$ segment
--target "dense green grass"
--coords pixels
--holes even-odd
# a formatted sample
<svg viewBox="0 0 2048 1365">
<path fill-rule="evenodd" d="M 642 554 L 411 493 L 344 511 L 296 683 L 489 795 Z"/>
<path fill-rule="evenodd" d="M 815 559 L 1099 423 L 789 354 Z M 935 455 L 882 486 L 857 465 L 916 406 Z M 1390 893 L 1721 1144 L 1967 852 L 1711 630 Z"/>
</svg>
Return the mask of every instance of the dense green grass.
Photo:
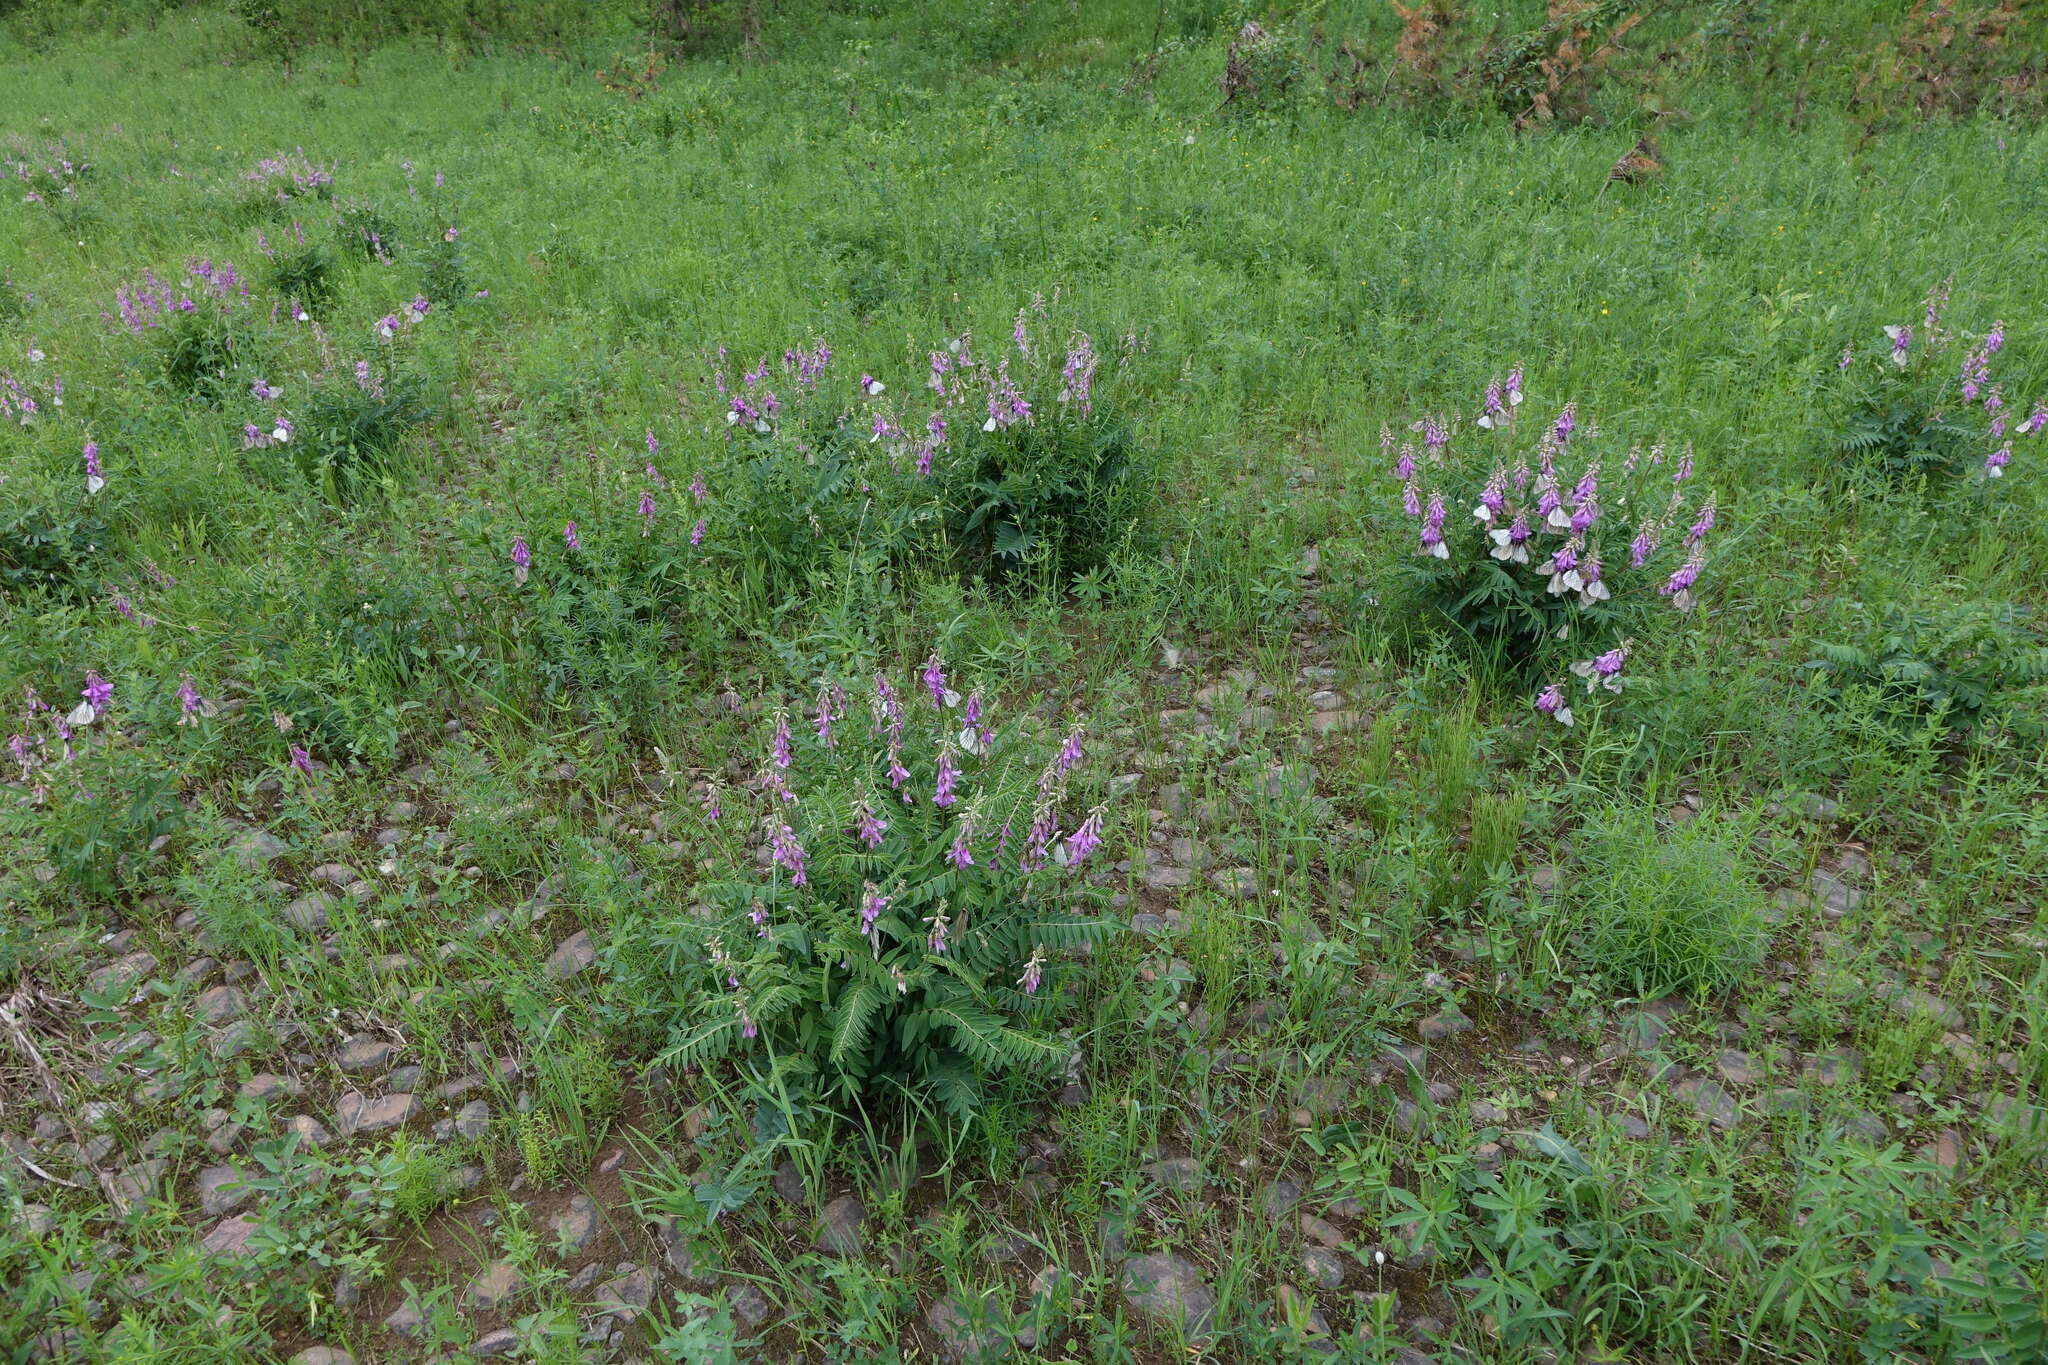
<svg viewBox="0 0 2048 1365">
<path fill-rule="evenodd" d="M 116 697 L 43 805 L 0 791 L 0 1134 L 1 1348 L 107 1361 L 272 1359 L 320 1341 L 395 1360 L 511 1330 L 527 1359 L 585 1359 L 590 1259 L 670 1268 L 615 1352 L 678 1359 L 887 1359 L 1030 1341 L 1049 1360 L 1177 1359 L 1182 1328 L 1146 1317 L 1126 1253 L 1186 1256 L 1218 1296 L 1198 1345 L 1216 1360 L 1399 1358 L 1705 1360 L 2032 1360 L 2042 1333 L 2042 1088 L 2048 1084 L 2048 796 L 2038 606 L 2048 599 L 2048 436 L 2016 440 L 2006 477 L 1889 483 L 1842 451 L 1856 415 L 1838 355 L 1876 356 L 1948 276 L 1950 327 L 2006 330 L 1995 370 L 2016 423 L 2048 392 L 2048 133 L 2020 113 L 1921 118 L 1860 82 L 1900 23 L 1892 5 L 1670 5 L 1643 26 L 1580 122 L 1520 132 L 1477 97 L 1332 103 L 1317 78 L 1347 36 L 1383 64 L 1397 24 L 1377 7 L 1260 15 L 1309 75 L 1260 111 L 1218 93 L 1235 14 L 1194 5 L 981 7 L 914 37 L 884 5 L 734 11 L 640 99 L 604 91 L 590 73 L 645 44 L 606 13 L 540 53 L 453 38 L 307 50 L 285 75 L 240 21 L 203 7 L 59 39 L 32 5 L 0 70 L 5 161 L 88 163 L 74 196 L 0 197 L 0 367 L 45 401 L 36 422 L 0 428 L 1 696 L 73 705 L 90 668 Z M 1106 803 L 1109 841 L 1085 875 L 1137 929 L 1062 962 L 1074 1061 L 995 1081 L 973 1120 L 894 1095 L 828 1115 L 786 1071 L 652 1066 L 715 981 L 696 960 L 708 885 L 755 876 L 751 814 L 775 703 L 803 725 L 822 682 L 843 683 L 863 729 L 872 672 L 908 679 L 932 652 L 1039 746 L 1088 721 L 1076 790 Z M 1572 399 L 1613 448 L 1690 445 L 1720 511 L 1694 611 L 1643 613 L 1620 695 L 1592 698 L 1547 654 L 1580 715 L 1568 731 L 1531 711 L 1532 683 L 1419 607 L 1384 427 L 1477 411 L 1486 383 L 1518 364 L 1538 422 Z M 851 378 L 869 372 L 916 418 L 930 352 L 966 332 L 992 357 L 1041 294 L 1040 346 L 1085 329 L 1103 357 L 1095 427 L 1041 404 L 1043 442 L 985 446 L 1039 497 L 1110 442 L 1132 473 L 1050 560 L 1001 562 L 962 528 L 967 486 L 885 469 Z M 117 286 L 231 259 L 249 282 L 220 394 L 113 319 Z M 823 340 L 838 387 L 789 422 L 815 458 L 747 461 L 709 379 Z M 400 1133 L 289 1150 L 281 1119 L 475 1076 Z M 195 1178 L 232 1150 L 257 1182 L 255 1254 L 206 1261 Z M 296 148 L 333 184 L 280 207 L 246 176 Z M 420 1079 L 382 1088 L 333 1060 L 345 1040 L 390 1040 Z M 553 1220 L 578 1188 L 603 1208 L 602 1249 L 558 1255 Z M 864 1201 L 863 1254 L 813 1247 L 827 1199 Z M 496 1258 L 520 1268 L 524 1298 L 464 1308 L 469 1277 Z M 1663 175 L 1609 185 L 1609 167 L 1648 131 Z M 157 963 L 136 999 L 94 971 L 135 950 Z M 460 1143 L 422 1130 L 479 1097 L 488 1113 Z M 285 411 L 292 442 L 245 450 L 243 423 Z M 1881 638 L 1898 611 L 1935 618 L 1903 652 Z M 1968 732 L 1923 699 L 1983 692 Z M 422 294 L 433 308 L 384 341 L 375 324 Z M 407 1303 L 432 1323 L 409 1344 L 381 1324 Z M 1805 668 L 1859 651 L 1901 672 Z M 574 972 L 557 951 L 580 928 L 595 960 Z M 178 726 L 184 678 L 213 705 Z M 249 862 L 251 824 L 287 847 Z M 707 823 L 707 790 L 743 825 Z M 88 438 L 107 487 L 84 490 Z"/>
</svg>

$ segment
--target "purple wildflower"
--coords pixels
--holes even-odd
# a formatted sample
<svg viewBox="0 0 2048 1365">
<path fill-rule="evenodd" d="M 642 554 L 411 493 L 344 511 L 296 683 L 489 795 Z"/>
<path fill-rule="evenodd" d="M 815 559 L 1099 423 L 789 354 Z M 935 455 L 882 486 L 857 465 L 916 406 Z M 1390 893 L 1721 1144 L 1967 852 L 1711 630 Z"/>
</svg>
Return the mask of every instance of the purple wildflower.
<svg viewBox="0 0 2048 1365">
<path fill-rule="evenodd" d="M 83 444 L 83 460 L 88 493 L 95 494 L 103 488 L 106 482 L 98 458 L 98 448 L 95 442 L 88 440 Z"/>
<path fill-rule="evenodd" d="M 1042 984 L 1043 972 L 1043 949 L 1035 946 L 1033 955 L 1027 962 L 1017 983 L 1028 997 L 1035 995 Z"/>
<path fill-rule="evenodd" d="M 957 826 L 954 840 L 948 854 L 949 859 L 957 869 L 964 869 L 974 864 L 970 843 L 973 832 L 973 821 L 971 817 Z"/>
<path fill-rule="evenodd" d="M 205 703 L 198 693 L 189 674 L 184 676 L 176 693 L 180 705 L 181 713 L 178 723 L 181 726 L 197 726 Z"/>
<path fill-rule="evenodd" d="M 2007 444 L 1992 452 L 1987 458 L 1984 466 L 1986 477 L 1991 478 L 2003 477 L 2004 468 L 2010 459 L 2011 447 Z"/>
<path fill-rule="evenodd" d="M 1552 435 L 1560 446 L 1567 442 L 1577 425 L 1575 403 L 1567 401 L 1552 427 Z"/>
<path fill-rule="evenodd" d="M 790 884 L 794 887 L 801 887 L 807 884 L 806 855 L 793 830 L 786 822 L 778 817 L 771 817 L 771 855 L 773 862 L 790 872 Z"/>
<path fill-rule="evenodd" d="M 1420 546 L 1418 553 L 1446 560 L 1450 557 L 1448 548 L 1444 541 L 1442 530 L 1445 514 L 1444 500 L 1440 492 L 1432 495 L 1424 516 L 1420 532 Z"/>
<path fill-rule="evenodd" d="M 400 325 L 398 317 L 394 314 L 388 314 L 379 320 L 375 328 L 376 335 L 381 339 L 388 340 L 392 338 Z"/>
<path fill-rule="evenodd" d="M 1838 370 L 1846 371 L 1852 365 L 1854 358 L 1853 341 L 1845 344 L 1837 365 Z"/>
<path fill-rule="evenodd" d="M 855 829 L 856 836 L 865 843 L 871 851 L 877 850 L 881 847 L 888 822 L 882 819 L 873 809 L 865 793 L 857 801 Z"/>
<path fill-rule="evenodd" d="M 1573 723 L 1572 713 L 1566 702 L 1562 686 L 1554 683 L 1544 689 L 1534 701 L 1535 710 L 1552 717 L 1568 727 Z"/>
<path fill-rule="evenodd" d="M 1909 350 L 1912 342 L 1913 332 L 1909 325 L 1886 327 L 1886 333 L 1892 339 L 1891 359 L 1895 366 L 1904 367 L 1907 363 Z"/>
<path fill-rule="evenodd" d="M 1097 805 L 1088 814 L 1080 826 L 1067 839 L 1067 863 L 1074 866 L 1085 860 L 1092 851 L 1100 845 L 1105 809 L 1104 805 Z"/>
<path fill-rule="evenodd" d="M 566 547 L 571 551 L 580 551 L 581 546 L 576 523 L 572 520 L 566 523 L 563 534 Z"/>
<path fill-rule="evenodd" d="M 752 903 L 748 916 L 749 921 L 756 926 L 756 937 L 767 938 L 769 934 L 768 923 L 770 919 L 770 913 L 765 905 L 757 899 Z"/>
<path fill-rule="evenodd" d="M 294 744 L 289 746 L 289 753 L 292 766 L 304 774 L 310 776 L 313 771 L 309 751 L 301 745 Z"/>
<path fill-rule="evenodd" d="M 944 706 L 946 702 L 947 689 L 939 655 L 935 650 L 929 657 L 921 676 L 936 705 Z"/>
<path fill-rule="evenodd" d="M 953 744 L 949 741 L 942 747 L 937 766 L 933 804 L 940 808 L 950 807 L 957 799 L 955 788 L 959 773 Z"/>
<path fill-rule="evenodd" d="M 2030 415 L 2018 426 L 2017 432 L 2022 435 L 2033 435 L 2048 426 L 2048 403 L 2037 403 Z"/>
<path fill-rule="evenodd" d="M 694 502 L 700 504 L 704 501 L 707 494 L 707 490 L 701 472 L 694 474 L 688 487 Z"/>
<path fill-rule="evenodd" d="M 1704 563 L 1704 556 L 1696 546 L 1685 562 L 1673 572 L 1667 581 L 1659 589 L 1660 594 L 1672 598 L 1674 605 L 1681 610 L 1687 610 L 1692 604 L 1691 590 Z"/>
<path fill-rule="evenodd" d="M 1053 771 L 1057 777 L 1065 777 L 1082 756 L 1083 752 L 1082 743 L 1083 727 L 1076 722 L 1069 730 L 1055 758 Z"/>
<path fill-rule="evenodd" d="M 872 883 L 865 883 L 860 911 L 860 933 L 865 937 L 872 937 L 875 933 L 875 927 L 880 915 L 888 906 L 891 898 L 883 893 Z"/>
<path fill-rule="evenodd" d="M 1405 515 L 1411 518 L 1416 518 L 1422 516 L 1422 506 L 1415 485 L 1412 480 L 1404 484 L 1403 491 L 1403 510 Z"/>
<path fill-rule="evenodd" d="M 930 952 L 936 955 L 944 955 L 947 947 L 947 939 L 950 927 L 950 922 L 942 903 L 926 921 L 930 926 L 927 942 Z"/>
<path fill-rule="evenodd" d="M 522 535 L 515 534 L 512 541 L 510 556 L 514 569 L 515 584 L 522 585 L 527 581 L 531 560 L 530 551 Z"/>
<path fill-rule="evenodd" d="M 1640 569 L 1657 547 L 1657 528 L 1651 520 L 1644 519 L 1630 545 L 1630 568 Z"/>
<path fill-rule="evenodd" d="M 642 536 L 646 537 L 650 534 L 656 511 L 652 490 L 648 489 L 641 492 L 638 508 L 638 514 L 643 520 Z"/>
<path fill-rule="evenodd" d="M 1694 546 L 1714 527 L 1716 518 L 1716 502 L 1711 496 L 1702 506 L 1696 519 L 1687 531 L 1685 542 L 1687 546 Z"/>
<path fill-rule="evenodd" d="M 701 545 L 706 532 L 706 522 L 700 518 L 694 525 L 689 537 L 689 543 L 693 548 Z"/>
<path fill-rule="evenodd" d="M 1474 518 L 1489 525 L 1494 518 L 1502 513 L 1505 507 L 1505 470 L 1497 463 L 1492 474 L 1480 495 L 1479 501 L 1472 514 Z"/>
<path fill-rule="evenodd" d="M 771 756 L 776 767 L 787 770 L 792 763 L 791 738 L 786 709 L 778 707 L 776 714 L 776 723 L 771 743 Z"/>
<path fill-rule="evenodd" d="M 85 676 L 85 685 L 80 694 L 86 705 L 96 715 L 104 712 L 111 698 L 113 690 L 112 685 L 94 670 L 89 670 Z"/>
</svg>

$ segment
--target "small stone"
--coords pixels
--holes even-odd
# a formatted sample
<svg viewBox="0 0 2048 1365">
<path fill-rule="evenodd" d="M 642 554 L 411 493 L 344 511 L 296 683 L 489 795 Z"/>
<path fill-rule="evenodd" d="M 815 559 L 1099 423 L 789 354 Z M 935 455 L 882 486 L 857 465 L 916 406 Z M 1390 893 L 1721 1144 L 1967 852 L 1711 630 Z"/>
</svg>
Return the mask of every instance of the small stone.
<svg viewBox="0 0 2048 1365">
<path fill-rule="evenodd" d="M 938 1340 L 944 1359 L 963 1364 L 1007 1357 L 1000 1329 L 988 1324 L 977 1327 L 953 1297 L 945 1296 L 934 1301 L 926 1314 L 926 1324 Z"/>
<path fill-rule="evenodd" d="M 287 1119 L 284 1126 L 287 1132 L 299 1136 L 302 1146 L 311 1146 L 320 1145 L 330 1141 L 330 1134 L 316 1119 L 307 1115 L 298 1115 Z"/>
<path fill-rule="evenodd" d="M 372 1099 L 359 1093 L 352 1092 L 342 1096 L 335 1107 L 338 1125 L 345 1136 L 386 1130 L 403 1124 L 419 1112 L 421 1105 L 416 1095 L 402 1093 L 388 1094 Z"/>
<path fill-rule="evenodd" d="M 1335 1251 L 1319 1246 L 1308 1246 L 1303 1249 L 1302 1262 L 1306 1276 L 1320 1288 L 1333 1290 L 1342 1286 L 1346 1275 L 1346 1262 Z"/>
<path fill-rule="evenodd" d="M 266 1102 L 282 1096 L 297 1095 L 303 1087 L 297 1080 L 264 1072 L 253 1075 L 238 1088 L 238 1095 Z"/>
<path fill-rule="evenodd" d="M 1730 1049 L 1722 1052 L 1716 1061 L 1715 1068 L 1725 1082 L 1734 1085 L 1754 1085 L 1763 1078 L 1764 1071 L 1754 1058 L 1742 1051 Z"/>
<path fill-rule="evenodd" d="M 408 1301 L 388 1315 L 382 1322 L 386 1330 L 403 1337 L 411 1338 L 421 1334 L 427 1324 L 427 1316 L 418 1304 Z"/>
<path fill-rule="evenodd" d="M 326 1345 L 315 1345 L 302 1350 L 289 1359 L 288 1365 L 355 1365 L 354 1357 L 344 1350 Z"/>
<path fill-rule="evenodd" d="M 599 1231 L 598 1208 L 594 1201 L 584 1194 L 571 1198 L 566 1210 L 553 1221 L 554 1249 L 565 1258 L 584 1252 L 595 1240 Z"/>
<path fill-rule="evenodd" d="M 764 1297 L 752 1284 L 744 1282 L 734 1282 L 725 1289 L 727 1300 L 739 1324 L 750 1330 L 760 1326 L 768 1317 L 770 1310 L 769 1305 Z"/>
<path fill-rule="evenodd" d="M 411 1093 L 419 1091 L 425 1076 L 424 1069 L 417 1065 L 408 1065 L 393 1069 L 385 1079 L 385 1085 L 391 1090 Z"/>
<path fill-rule="evenodd" d="M 1267 1184 L 1261 1194 L 1261 1206 L 1269 1218 L 1278 1218 L 1293 1210 L 1300 1200 L 1302 1191 L 1299 1185 L 1286 1179 L 1278 1179 Z"/>
<path fill-rule="evenodd" d="M 345 886 L 358 879 L 358 875 L 353 869 L 338 863 L 326 863 L 315 867 L 308 875 L 314 881 L 336 886 Z"/>
<path fill-rule="evenodd" d="M 1192 1158 L 1173 1158 L 1152 1162 L 1143 1168 L 1147 1178 L 1167 1190 L 1186 1192 L 1200 1189 L 1206 1180 L 1201 1162 Z"/>
<path fill-rule="evenodd" d="M 521 1338 L 514 1329 L 504 1328 L 489 1333 L 477 1340 L 470 1349 L 470 1353 L 479 1358 L 490 1358 L 514 1354 L 521 1344 Z"/>
<path fill-rule="evenodd" d="M 1639 1116 L 1627 1113 L 1621 1113 L 1614 1116 L 1615 1122 L 1625 1136 L 1634 1140 L 1644 1140 L 1650 1136 L 1650 1128 Z"/>
<path fill-rule="evenodd" d="M 1921 1159 L 1946 1171 L 1953 1172 L 1959 1168 L 1962 1160 L 1962 1137 L 1955 1129 L 1943 1129 L 1937 1133 L 1932 1141 L 1922 1147 L 1919 1152 Z"/>
<path fill-rule="evenodd" d="M 1256 870 L 1246 867 L 1220 870 L 1212 874 L 1211 881 L 1219 892 L 1236 899 L 1250 899 L 1257 897 L 1259 886 Z"/>
<path fill-rule="evenodd" d="M 488 1104 L 482 1100 L 474 1100 L 463 1105 L 458 1111 L 453 1121 L 453 1133 L 467 1141 L 481 1140 L 488 1130 L 491 1116 Z"/>
<path fill-rule="evenodd" d="M 1739 1117 L 1739 1111 L 1735 1101 L 1716 1081 L 1703 1077 L 1695 1077 L 1679 1082 L 1673 1090 L 1688 1101 L 1702 1117 L 1706 1118 L 1716 1127 L 1725 1130 L 1735 1127 Z"/>
<path fill-rule="evenodd" d="M 1309 1241 L 1333 1249 L 1343 1244 L 1344 1234 L 1337 1228 L 1323 1219 L 1304 1211 L 1298 1215 L 1298 1224 L 1303 1237 Z"/>
<path fill-rule="evenodd" d="M 491 1311 L 506 1303 L 523 1289 L 525 1281 L 518 1267 L 508 1261 L 492 1262 L 471 1280 L 462 1295 L 462 1303 L 465 1308 L 478 1311 Z"/>
<path fill-rule="evenodd" d="M 1906 987 L 1894 989 L 1887 1002 L 1893 1012 L 1909 1020 L 1925 1020 L 1934 1022 L 1946 1030 L 1960 1029 L 1964 1021 L 1961 1009 L 1921 989 Z"/>
<path fill-rule="evenodd" d="M 1647 1054 L 1658 1050 L 1669 1033 L 1669 1027 L 1664 1019 L 1648 1011 L 1639 1011 L 1625 1018 L 1622 1024 L 1622 1037 L 1625 1047 L 1637 1053 Z"/>
<path fill-rule="evenodd" d="M 1834 873 L 1816 868 L 1809 877 L 1809 890 L 1814 902 L 1820 906 L 1825 917 L 1839 920 L 1859 907 L 1864 898 L 1864 892 L 1850 885 Z"/>
<path fill-rule="evenodd" d="M 1438 1041 L 1471 1030 L 1474 1023 L 1454 1004 L 1448 1003 L 1434 1015 L 1424 1018 L 1418 1025 L 1418 1033 L 1425 1041 Z"/>
<path fill-rule="evenodd" d="M 832 1255 L 845 1256 L 857 1255 L 862 1250 L 863 1242 L 861 1226 L 865 1217 L 865 1208 L 854 1196 L 843 1196 L 829 1202 L 824 1209 L 814 1243 L 818 1249 Z"/>
<path fill-rule="evenodd" d="M 282 840 L 262 829 L 250 828 L 242 832 L 230 843 L 228 851 L 247 868 L 258 869 L 288 852 L 289 848 Z"/>
<path fill-rule="evenodd" d="M 1805 1068 L 1806 1074 L 1822 1084 L 1832 1086 L 1855 1078 L 1861 1074 L 1860 1056 L 1852 1049 L 1840 1049 L 1833 1053 L 1808 1058 Z"/>
<path fill-rule="evenodd" d="M 123 996 L 132 991 L 156 969 L 157 959 L 147 951 L 137 951 L 123 956 L 91 973 L 87 979 L 87 987 L 94 994 L 106 996 Z"/>
<path fill-rule="evenodd" d="M 365 1039 L 346 1044 L 334 1054 L 334 1062 L 343 1071 L 354 1073 L 366 1073 L 383 1069 L 396 1056 L 396 1046 L 389 1042 L 375 1039 Z"/>
<path fill-rule="evenodd" d="M 579 931 L 563 942 L 548 960 L 546 967 L 549 976 L 557 980 L 565 980 L 590 967 L 595 962 L 595 952 L 587 931 Z"/>
<path fill-rule="evenodd" d="M 785 1159 L 776 1168 L 771 1178 L 771 1184 L 776 1194 L 786 1202 L 800 1204 L 807 1202 L 808 1191 L 802 1175 L 791 1161 Z"/>
<path fill-rule="evenodd" d="M 243 1183 L 244 1173 L 233 1165 L 223 1164 L 203 1169 L 196 1178 L 202 1215 L 218 1217 L 229 1213 L 244 1204 L 254 1192 Z"/>
<path fill-rule="evenodd" d="M 259 1224 L 249 1216 L 237 1216 L 225 1219 L 210 1231 L 200 1242 L 200 1250 L 207 1255 L 237 1257 L 250 1254 L 249 1241 Z"/>
<path fill-rule="evenodd" d="M 652 1301 L 653 1281 L 645 1267 L 633 1266 L 623 1273 L 599 1286 L 594 1297 L 594 1305 L 599 1312 L 608 1314 L 624 1323 L 635 1322 Z"/>
<path fill-rule="evenodd" d="M 1193 872 L 1190 868 L 1171 865 L 1160 865 L 1147 868 L 1144 878 L 1145 888 L 1156 891 L 1174 890 L 1187 887 L 1192 880 Z"/>
<path fill-rule="evenodd" d="M 241 1014 L 246 1006 L 245 996 L 236 986 L 222 985 L 203 992 L 193 1003 L 193 1012 L 204 1023 L 217 1026 L 226 1023 Z"/>
<path fill-rule="evenodd" d="M 305 933 L 319 933 L 328 927 L 331 901 L 324 893 L 315 892 L 292 900 L 283 910 L 283 917 L 287 923 Z"/>
<path fill-rule="evenodd" d="M 1195 1265 L 1171 1253 L 1156 1253 L 1129 1258 L 1122 1267 L 1120 1282 L 1126 1302 L 1141 1315 L 1161 1323 L 1178 1322 L 1190 1338 L 1206 1337 L 1217 1300 Z"/>
</svg>

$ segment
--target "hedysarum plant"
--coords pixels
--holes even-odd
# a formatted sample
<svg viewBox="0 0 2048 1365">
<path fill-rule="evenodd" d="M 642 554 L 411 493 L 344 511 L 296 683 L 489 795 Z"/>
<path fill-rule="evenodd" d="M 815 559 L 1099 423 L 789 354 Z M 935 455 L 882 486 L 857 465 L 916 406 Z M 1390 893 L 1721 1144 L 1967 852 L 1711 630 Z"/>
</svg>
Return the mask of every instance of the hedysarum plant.
<svg viewBox="0 0 2048 1365">
<path fill-rule="evenodd" d="M 1662 444 L 1617 450 L 1568 402 L 1555 418 L 1536 427 L 1516 417 L 1523 399 L 1520 369 L 1489 385 L 1482 411 L 1467 430 L 1454 420 L 1427 417 L 1411 426 L 1421 445 L 1383 433 L 1382 447 L 1401 486 L 1403 513 L 1416 523 L 1412 573 L 1421 601 L 1518 669 L 1530 673 L 1565 652 L 1579 657 L 1588 686 L 1616 689 L 1626 633 L 1642 628 L 1660 607 L 1690 610 L 1718 509 L 1712 495 L 1697 499 L 1690 491 L 1693 459 L 1689 445 L 1673 458 Z M 1567 713 L 1561 688 L 1552 688 L 1540 708 L 1562 719 Z"/>
<path fill-rule="evenodd" d="M 2015 436 L 2034 436 L 2048 425 L 2048 404 L 2037 400 L 2023 416 L 1992 374 L 1992 363 L 2005 343 L 2005 325 L 1995 320 L 1984 334 L 1974 337 L 1946 328 L 1942 314 L 1950 298 L 1952 280 L 1944 280 L 1925 299 L 1919 321 L 1887 325 L 1882 342 L 1859 356 L 1854 342 L 1844 347 L 1835 369 L 1850 392 L 1848 418 L 1836 437 L 1841 452 L 1872 467 L 1885 482 L 1895 485 L 1918 479 L 1933 484 L 1974 476 L 1990 479 L 2003 477 Z"/>
<path fill-rule="evenodd" d="M 790 707 L 773 708 L 760 774 L 746 792 L 716 793 L 704 802 L 707 830 L 729 864 L 727 873 L 698 888 L 715 913 L 681 921 L 667 943 L 679 1017 L 662 1061 L 696 1066 L 739 1055 L 775 1072 L 780 1084 L 836 1106 L 869 1105 L 930 1096 L 958 1117 L 974 1112 L 992 1078 L 1007 1072 L 1057 1073 L 1075 1052 L 1056 1031 L 1072 949 L 1109 937 L 1119 922 L 1089 911 L 1101 894 L 1076 874 L 1101 841 L 1107 803 L 1089 799 L 1078 726 L 1057 744 L 1035 741 L 1021 726 L 993 727 L 979 693 L 960 698 L 935 657 L 916 681 L 873 677 L 865 716 L 838 685 L 825 684 L 798 724 Z"/>
</svg>

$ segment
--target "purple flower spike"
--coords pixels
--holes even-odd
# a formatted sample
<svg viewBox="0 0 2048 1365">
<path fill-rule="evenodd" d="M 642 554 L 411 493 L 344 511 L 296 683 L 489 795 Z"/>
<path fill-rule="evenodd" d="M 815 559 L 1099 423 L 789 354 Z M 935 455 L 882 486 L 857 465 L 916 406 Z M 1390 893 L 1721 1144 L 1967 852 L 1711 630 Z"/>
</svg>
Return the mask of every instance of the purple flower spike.
<svg viewBox="0 0 2048 1365">
<path fill-rule="evenodd" d="M 566 547 L 571 551 L 581 551 L 581 546 L 576 523 L 572 520 L 566 523 L 563 534 Z"/>
<path fill-rule="evenodd" d="M 1027 996 L 1035 996 L 1042 983 L 1043 975 L 1043 948 L 1035 948 L 1033 955 L 1027 962 L 1017 983 Z"/>
<path fill-rule="evenodd" d="M 514 567 L 515 585 L 522 585 L 527 581 L 531 560 L 530 551 L 522 536 L 516 534 L 513 538 L 509 557 Z"/>
<path fill-rule="evenodd" d="M 1562 687 L 1558 684 L 1550 684 L 1534 701 L 1535 710 L 1552 717 L 1565 726 L 1571 726 L 1573 722 L 1572 712 L 1566 701 Z"/>
<path fill-rule="evenodd" d="M 313 771 L 310 756 L 308 750 L 302 746 L 294 744 L 289 746 L 290 759 L 292 766 L 307 776 L 311 776 Z"/>
<path fill-rule="evenodd" d="M 1097 805 L 1088 814 L 1081 825 L 1067 840 L 1067 861 L 1070 866 L 1083 862 L 1092 851 L 1100 845 L 1105 809 L 1104 805 Z"/>
<path fill-rule="evenodd" d="M 959 772 L 952 745 L 949 741 L 942 749 L 938 762 L 933 805 L 942 808 L 950 807 L 957 799 L 955 788 Z"/>
<path fill-rule="evenodd" d="M 947 691 L 939 654 L 935 650 L 928 659 L 921 676 L 936 705 L 945 706 Z"/>
</svg>

